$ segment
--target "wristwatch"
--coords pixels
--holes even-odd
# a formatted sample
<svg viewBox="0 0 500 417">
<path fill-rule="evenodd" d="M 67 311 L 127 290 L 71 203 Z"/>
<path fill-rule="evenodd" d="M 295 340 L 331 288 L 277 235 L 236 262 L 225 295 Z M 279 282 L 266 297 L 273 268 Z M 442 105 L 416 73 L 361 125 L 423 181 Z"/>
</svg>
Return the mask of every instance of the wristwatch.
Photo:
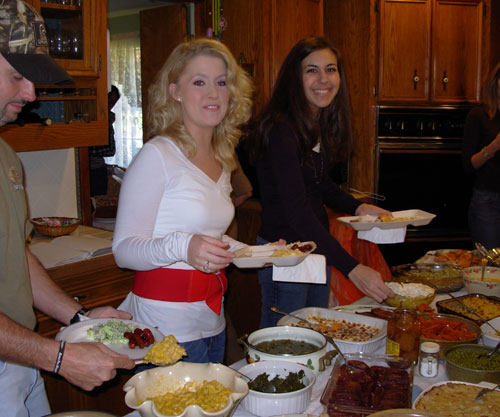
<svg viewBox="0 0 500 417">
<path fill-rule="evenodd" d="M 70 324 L 72 324 L 80 322 L 84 320 L 84 317 L 86 317 L 89 311 L 90 310 L 84 307 L 83 307 L 79 310 L 78 310 L 70 321 Z"/>
</svg>

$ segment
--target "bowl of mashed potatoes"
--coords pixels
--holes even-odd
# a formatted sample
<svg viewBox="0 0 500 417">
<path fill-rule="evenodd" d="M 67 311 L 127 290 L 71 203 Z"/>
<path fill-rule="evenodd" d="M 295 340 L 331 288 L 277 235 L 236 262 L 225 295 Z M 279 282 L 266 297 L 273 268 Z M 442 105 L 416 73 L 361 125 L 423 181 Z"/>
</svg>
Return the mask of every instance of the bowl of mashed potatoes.
<svg viewBox="0 0 500 417">
<path fill-rule="evenodd" d="M 124 385 L 125 397 L 125 402 L 127 406 L 138 411 L 142 417 L 168 417 L 172 416 L 187 417 L 225 417 L 231 415 L 233 410 L 248 393 L 248 384 L 237 372 L 228 367 L 221 364 L 207 363 L 195 363 L 179 362 L 174 365 L 149 369 L 136 374 Z"/>
<path fill-rule="evenodd" d="M 436 289 L 424 284 L 416 283 L 409 283 L 389 282 L 385 284 L 392 289 L 396 296 L 385 299 L 385 303 L 390 306 L 398 308 L 416 308 L 422 304 L 430 304 L 436 296 Z"/>
</svg>

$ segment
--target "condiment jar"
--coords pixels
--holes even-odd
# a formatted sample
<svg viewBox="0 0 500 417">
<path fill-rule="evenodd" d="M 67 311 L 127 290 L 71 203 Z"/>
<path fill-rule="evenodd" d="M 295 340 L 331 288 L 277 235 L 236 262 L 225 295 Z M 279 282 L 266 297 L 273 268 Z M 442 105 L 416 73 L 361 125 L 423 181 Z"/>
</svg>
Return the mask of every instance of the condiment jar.
<svg viewBox="0 0 500 417">
<path fill-rule="evenodd" d="M 419 363 L 419 367 L 420 375 L 424 377 L 433 377 L 437 376 L 439 364 L 439 355 L 440 347 L 438 343 L 432 342 L 425 342 L 420 345 Z"/>
<path fill-rule="evenodd" d="M 396 309 L 391 320 L 388 321 L 387 332 L 386 353 L 408 359 L 409 362 L 417 363 L 419 352 L 419 342 L 421 331 L 421 326 L 415 309 Z"/>
</svg>

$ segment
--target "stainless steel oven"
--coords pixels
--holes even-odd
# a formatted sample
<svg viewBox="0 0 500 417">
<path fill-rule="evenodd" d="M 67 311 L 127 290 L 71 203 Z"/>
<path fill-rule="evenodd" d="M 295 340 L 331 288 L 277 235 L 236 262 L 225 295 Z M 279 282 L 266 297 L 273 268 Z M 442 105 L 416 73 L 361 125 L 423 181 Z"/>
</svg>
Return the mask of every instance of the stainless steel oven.
<svg viewBox="0 0 500 417">
<path fill-rule="evenodd" d="M 463 172 L 461 158 L 461 148 L 465 119 L 470 106 L 412 107 L 387 107 L 381 106 L 378 110 L 378 132 L 376 146 L 376 192 L 387 197 L 381 205 L 389 210 L 420 209 L 436 214 L 436 218 L 426 227 L 408 227 L 404 249 L 410 251 L 407 243 L 411 243 L 421 251 L 445 247 L 468 247 L 470 240 L 467 224 L 467 212 L 472 184 L 470 179 Z M 414 261 L 420 253 L 411 253 L 411 258 L 400 261 Z"/>
</svg>

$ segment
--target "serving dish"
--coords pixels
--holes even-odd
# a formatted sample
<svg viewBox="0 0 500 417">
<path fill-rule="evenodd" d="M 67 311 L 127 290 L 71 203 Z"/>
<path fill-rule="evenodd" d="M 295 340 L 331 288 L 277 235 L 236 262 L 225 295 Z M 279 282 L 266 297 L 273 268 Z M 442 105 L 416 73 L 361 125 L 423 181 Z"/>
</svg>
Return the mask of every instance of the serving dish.
<svg viewBox="0 0 500 417">
<path fill-rule="evenodd" d="M 449 356 L 455 352 L 459 354 L 465 351 L 475 351 L 477 355 L 491 352 L 493 348 L 491 347 L 474 344 L 462 344 L 449 348 L 445 353 L 445 363 L 448 379 L 453 380 L 473 383 L 488 382 L 496 384 L 500 383 L 500 368 L 497 370 L 474 369 L 471 367 L 460 365 L 450 360 Z M 494 355 L 498 358 L 500 358 L 500 352 Z M 483 359 L 483 361 L 490 361 L 493 359 Z"/>
<path fill-rule="evenodd" d="M 481 326 L 482 336 L 482 340 L 484 345 L 494 347 L 500 342 L 500 335 L 493 330 L 488 324 L 484 323 Z M 490 322 L 488 323 L 495 328 L 500 331 L 500 317 L 488 321 Z"/>
<path fill-rule="evenodd" d="M 303 364 L 316 373 L 323 371 L 327 365 L 331 364 L 331 359 L 335 356 L 336 351 L 327 352 L 327 343 L 325 337 L 320 333 L 310 329 L 292 326 L 277 326 L 264 328 L 255 331 L 250 334 L 247 339 L 247 345 L 246 359 L 248 363 L 271 360 L 280 360 Z M 303 354 L 273 354 L 259 350 L 255 347 L 260 343 L 265 342 L 275 341 L 278 340 L 283 340 L 304 341 L 318 347 L 314 350 Z"/>
<path fill-rule="evenodd" d="M 459 291 L 464 285 L 462 274 L 460 269 L 451 265 L 442 263 L 414 263 L 396 266 L 392 268 L 393 281 L 405 283 L 420 283 L 429 285 L 436 289 L 436 293 L 445 293 Z"/>
<path fill-rule="evenodd" d="M 484 277 L 482 278 L 482 268 L 474 265 L 473 267 L 462 268 L 462 272 L 465 288 L 469 294 L 474 293 L 485 294 L 483 295 L 500 297 L 500 267 L 496 267 L 486 266 L 484 273 Z"/>
<path fill-rule="evenodd" d="M 498 317 L 500 317 L 500 298 L 476 293 L 466 295 L 457 297 L 454 299 L 448 299 L 437 301 L 436 306 L 438 311 L 444 313 L 457 315 L 471 320 L 480 325 L 485 321 Z M 468 307 L 472 307 L 477 315 L 470 311 L 461 304 L 464 304 Z"/>
<path fill-rule="evenodd" d="M 464 344 L 474 344 L 478 343 L 481 336 L 481 330 L 479 326 L 474 322 L 465 318 L 459 316 L 446 314 L 439 314 L 439 313 L 432 316 L 439 319 L 455 321 L 462 323 L 466 325 L 468 330 L 474 332 L 477 336 L 473 338 L 461 340 L 445 340 L 425 337 L 421 335 L 420 338 L 420 343 L 429 342 L 434 342 L 440 345 L 440 351 L 439 353 L 440 359 L 444 359 L 445 353 L 448 349 L 454 346 Z M 425 317 L 425 315 L 419 315 L 419 319 L 422 324 L 422 320 L 425 320 L 429 317 Z"/>
<path fill-rule="evenodd" d="M 312 388 L 315 382 L 316 378 L 315 374 L 310 369 L 303 365 L 291 362 L 283 361 L 273 361 L 267 360 L 265 361 L 252 363 L 240 368 L 239 372 L 247 377 L 251 380 L 264 372 L 269 375 L 269 380 L 271 380 L 276 376 L 284 378 L 291 372 L 296 373 L 300 371 L 304 371 L 305 375 L 302 381 L 306 387 L 296 391 L 285 393 L 268 393 L 256 391 L 249 389 L 248 395 L 242 400 L 241 406 L 249 412 L 257 416 L 266 417 L 279 414 L 300 413 L 306 410 L 310 403 L 311 399 Z"/>
<path fill-rule="evenodd" d="M 496 391 L 489 393 L 479 402 L 473 402 L 476 396 L 483 387 L 493 387 L 493 384 L 487 383 L 475 384 L 457 381 L 446 381 L 433 384 L 419 394 L 413 404 L 413 408 L 418 412 L 429 412 L 434 413 L 442 417 L 465 417 L 500 416 L 500 391 Z"/>
<path fill-rule="evenodd" d="M 46 417 L 118 417 L 117 415 L 108 413 L 106 412 L 87 410 L 81 410 L 79 411 L 70 411 L 60 412 L 52 414 L 47 415 Z"/>
<path fill-rule="evenodd" d="M 413 363 L 407 369 L 403 367 L 408 363 L 404 359 L 391 355 L 378 354 L 348 353 L 345 358 L 355 366 L 365 370 L 360 373 L 346 374 L 344 360 L 339 356 L 335 362 L 329 379 L 320 399 L 321 403 L 327 406 L 329 413 L 366 416 L 385 409 L 406 408 L 411 408 L 414 368 Z M 376 394 L 372 391 L 377 389 Z"/>
<path fill-rule="evenodd" d="M 249 246 L 235 251 L 235 257 L 232 262 L 239 268 L 258 268 L 271 265 L 280 266 L 280 267 L 293 266 L 300 264 L 306 257 L 316 249 L 316 244 L 310 241 L 308 242 L 298 242 L 282 246 L 269 244 L 263 245 Z M 277 250 L 289 250 L 295 244 L 302 246 L 308 245 L 310 249 L 303 251 L 299 250 L 300 254 L 285 256 L 274 256 Z"/>
<path fill-rule="evenodd" d="M 453 249 L 441 249 L 437 250 L 433 250 L 429 251 L 422 257 L 418 259 L 415 263 L 419 264 L 422 263 L 433 263 L 453 265 L 457 267 L 462 268 L 481 264 L 481 258 L 477 250 Z"/>
<path fill-rule="evenodd" d="M 369 415 L 369 417 L 440 417 L 435 414 L 431 414 L 426 412 L 422 412 L 412 409 L 388 409 L 390 410 L 385 410 L 374 413 Z"/>
<path fill-rule="evenodd" d="M 142 417 L 165 417 L 165 414 L 160 413 L 154 405 L 152 401 L 145 398 L 161 395 L 169 391 L 175 391 L 191 381 L 210 381 L 215 380 L 233 391 L 229 398 L 226 406 L 219 411 L 210 413 L 195 405 L 187 406 L 178 417 L 200 417 L 204 416 L 217 417 L 224 417 L 229 416 L 240 402 L 248 393 L 248 385 L 235 370 L 221 364 L 209 363 L 195 363 L 179 362 L 174 365 L 166 367 L 159 367 L 146 370 L 134 375 L 131 379 L 127 381 L 123 388 L 125 392 L 125 402 L 127 406 L 138 411 Z"/>
<path fill-rule="evenodd" d="M 417 283 L 386 282 L 386 285 L 391 288 L 395 295 L 394 297 L 385 298 L 384 303 L 390 306 L 398 308 L 415 309 L 422 304 L 429 304 L 434 300 L 436 293 L 436 289 L 425 284 Z"/>
<path fill-rule="evenodd" d="M 339 338 L 334 334 L 330 334 L 343 353 L 356 352 L 372 353 L 385 344 L 385 339 L 387 332 L 387 321 L 385 320 L 331 309 L 316 307 L 309 307 L 297 310 L 291 313 L 303 318 L 313 323 L 317 322 L 317 318 L 321 318 L 329 320 L 343 321 L 357 325 L 364 325 L 379 329 L 377 334 L 365 341 L 356 342 Z M 278 326 L 296 326 L 299 320 L 289 316 L 284 316 L 277 322 Z M 319 329 L 323 330 L 321 326 Z"/>
<path fill-rule="evenodd" d="M 88 319 L 62 328 L 54 338 L 59 341 L 64 340 L 68 342 L 78 343 L 79 342 L 95 342 L 87 336 L 87 330 L 92 327 L 99 324 L 104 324 L 111 320 L 110 318 L 101 318 L 99 319 Z M 143 359 L 151 347 L 153 345 L 139 349 L 141 348 L 130 349 L 128 344 L 106 344 L 107 347 L 118 353 L 126 355 L 131 359 L 136 360 Z M 156 341 L 161 341 L 165 337 L 162 332 L 150 325 L 132 320 L 119 320 L 125 324 L 131 324 L 142 329 L 149 328 L 153 334 Z"/>
<path fill-rule="evenodd" d="M 428 225 L 436 215 L 422 210 L 414 209 L 410 210 L 396 211 L 392 212 L 393 218 L 410 218 L 407 220 L 382 222 L 378 220 L 377 216 L 350 216 L 338 217 L 337 219 L 349 227 L 357 231 L 365 231 L 370 230 L 374 227 L 381 229 L 392 229 L 406 227 L 409 225 L 418 226 Z"/>
</svg>

